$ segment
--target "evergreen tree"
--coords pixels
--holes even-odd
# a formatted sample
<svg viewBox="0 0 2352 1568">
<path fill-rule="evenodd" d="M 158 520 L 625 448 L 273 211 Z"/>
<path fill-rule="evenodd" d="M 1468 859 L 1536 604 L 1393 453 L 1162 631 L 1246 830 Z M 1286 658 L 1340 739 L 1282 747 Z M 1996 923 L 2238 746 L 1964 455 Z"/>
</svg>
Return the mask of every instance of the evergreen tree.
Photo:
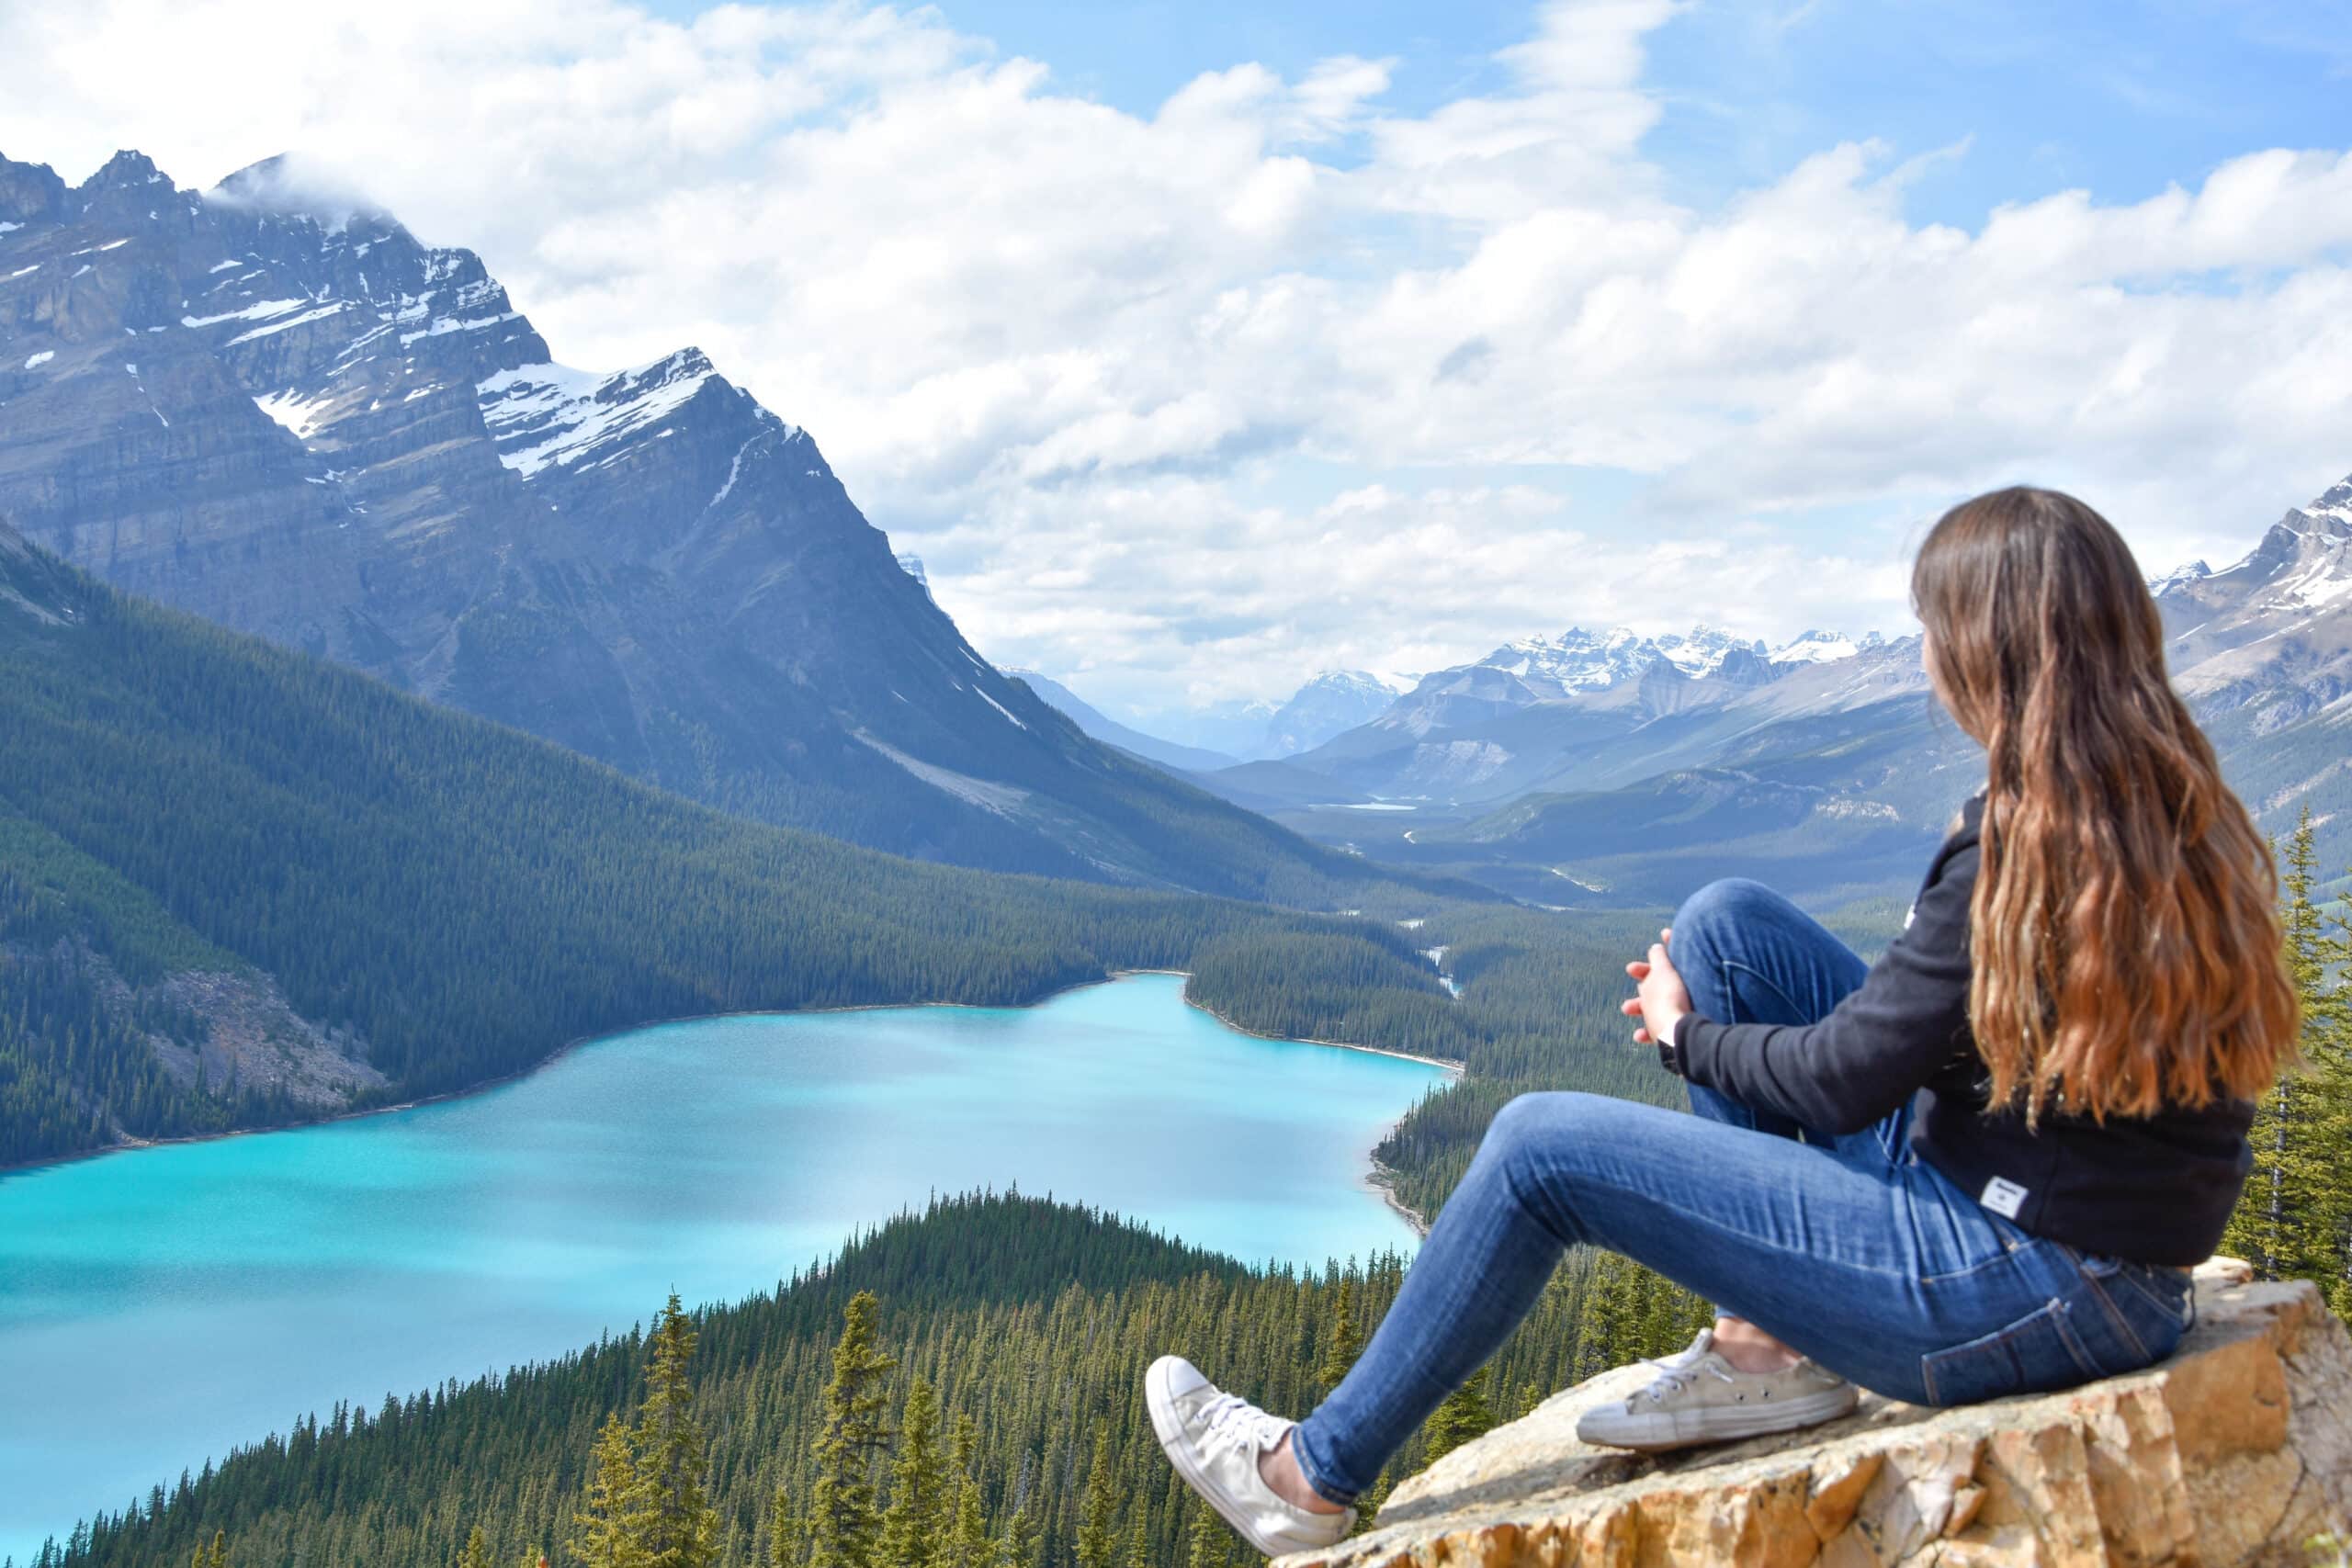
<svg viewBox="0 0 2352 1568">
<path fill-rule="evenodd" d="M 200 1546 L 191 1554 L 190 1568 L 227 1568 L 228 1562 L 225 1545 L 225 1531 L 216 1530 L 208 1547 Z"/>
<path fill-rule="evenodd" d="M 675 1292 L 671 1293 L 651 1337 L 651 1359 L 636 1435 L 636 1485 L 641 1512 L 634 1526 L 647 1568 L 710 1568 L 718 1558 L 717 1517 L 706 1495 L 705 1439 L 693 1410 L 693 1393 L 688 1369 L 698 1337 Z"/>
<path fill-rule="evenodd" d="M 997 1560 L 1006 1568 L 1038 1568 L 1040 1538 L 1026 1506 L 1014 1509 L 1008 1518 L 1004 1532 L 998 1544 Z"/>
<path fill-rule="evenodd" d="M 1356 1285 L 1352 1272 L 1340 1277 L 1326 1352 L 1317 1375 L 1327 1394 L 1337 1387 L 1352 1367 L 1363 1348 L 1364 1336 L 1356 1317 Z"/>
<path fill-rule="evenodd" d="M 1424 1426 L 1425 1461 L 1430 1462 L 1492 1429 L 1495 1423 L 1487 1400 L 1491 1369 L 1483 1367 L 1434 1410 Z"/>
<path fill-rule="evenodd" d="M 608 1415 L 598 1435 L 592 1457 L 584 1503 L 573 1520 L 579 1530 L 569 1544 L 572 1554 L 587 1568 L 650 1568 L 642 1542 L 646 1508 L 645 1489 L 639 1480 L 635 1432 L 616 1413 Z"/>
<path fill-rule="evenodd" d="M 2352 1016 L 2348 1016 L 2342 971 L 2352 952 L 2341 914 L 2332 921 L 2315 902 L 2316 860 L 2309 806 L 2279 851 L 2285 964 L 2302 1006 L 2300 1061 L 2258 1104 L 2250 1137 L 2255 1166 L 2223 1242 L 2269 1277 L 2314 1279 L 2337 1306 L 2352 1303 L 2346 1278 L 2347 1244 L 2352 1242 L 2352 1179 L 2342 1153 L 2352 1132 Z"/>
<path fill-rule="evenodd" d="M 489 1568 L 489 1556 L 481 1528 L 477 1524 L 470 1529 L 464 1546 L 457 1561 L 458 1568 Z"/>
<path fill-rule="evenodd" d="M 1232 1537 L 1221 1517 L 1205 1503 L 1195 1498 L 1188 1505 L 1185 1568 L 1229 1568 Z"/>
<path fill-rule="evenodd" d="M 769 1509 L 769 1538 L 767 1558 L 769 1568 L 799 1568 L 806 1556 L 805 1527 L 792 1504 L 789 1489 L 781 1483 L 775 1487 Z"/>
<path fill-rule="evenodd" d="M 1091 1470 L 1080 1503 L 1075 1551 L 1077 1568 L 1113 1568 L 1114 1546 L 1114 1510 L 1115 1502 L 1107 1436 L 1099 1426 L 1096 1430 Z"/>
<path fill-rule="evenodd" d="M 1360 1496 L 1356 1505 L 1357 1521 L 1353 1530 L 1359 1532 L 1373 1527 L 1381 1509 L 1394 1491 L 1395 1483 L 1393 1473 L 1385 1470 L 1375 1480 L 1371 1488 Z"/>
<path fill-rule="evenodd" d="M 937 1438 L 939 1407 L 931 1383 L 919 1374 L 913 1378 L 901 1415 L 897 1461 L 892 1480 L 889 1504 L 882 1526 L 883 1562 L 896 1568 L 917 1568 L 930 1561 L 942 1544 L 947 1496 L 944 1463 Z"/>
<path fill-rule="evenodd" d="M 956 1483 L 950 1523 L 932 1561 L 933 1568 L 992 1568 L 996 1551 L 989 1536 L 976 1466 L 978 1462 L 977 1425 L 967 1413 L 957 1416 L 953 1449 Z"/>
<path fill-rule="evenodd" d="M 817 1469 L 809 1525 L 814 1568 L 875 1568 L 879 1525 L 871 1471 L 877 1457 L 889 1447 L 890 1435 L 882 1416 L 887 1397 L 881 1381 L 894 1363 L 875 1343 L 878 1300 L 871 1292 L 861 1291 L 846 1304 L 843 1330 L 833 1352 L 831 1379 L 823 1392 L 822 1424 L 813 1450 Z"/>
</svg>

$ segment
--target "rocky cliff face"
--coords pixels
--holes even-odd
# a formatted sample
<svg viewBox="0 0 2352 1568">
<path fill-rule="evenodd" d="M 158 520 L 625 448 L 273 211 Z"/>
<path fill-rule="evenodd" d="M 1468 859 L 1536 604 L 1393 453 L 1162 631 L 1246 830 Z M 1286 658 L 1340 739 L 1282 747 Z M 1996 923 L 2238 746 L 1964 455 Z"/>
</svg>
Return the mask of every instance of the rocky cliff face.
<svg viewBox="0 0 2352 1568">
<path fill-rule="evenodd" d="M 1372 1531 L 1327 1554 L 1286 1557 L 1283 1568 L 1433 1568 L 1439 1565 L 1657 1568 L 2000 1568 L 2004 1565 L 2306 1565 L 2314 1560 L 2307 1542 L 2352 1518 L 2352 1343 L 2308 1284 L 2246 1284 L 2242 1266 L 2209 1266 L 2199 1277 L 2199 1325 L 2174 1357 L 2153 1370 L 2063 1393 L 1938 1413 L 1870 1398 L 1851 1418 L 1807 1434 L 1649 1460 L 1585 1448 L 1572 1435 L 1580 1410 L 1624 1393 L 1641 1370 L 1621 1370 L 1555 1396 L 1528 1416 L 1456 1451 L 1396 1491 Z"/>
<path fill-rule="evenodd" d="M 278 162 L 256 165 L 206 193 L 180 189 L 141 155 L 124 152 L 78 187 L 40 166 L 0 161 L 0 521 L 130 591 L 355 665 L 725 807 L 917 855 L 970 863 L 1255 895 L 1275 877 L 1362 876 L 1340 861 L 1100 745 L 978 655 L 854 505 L 807 433 L 769 412 L 693 348 L 609 376 L 567 368 L 471 252 L 424 245 L 385 212 L 297 189 Z"/>
</svg>

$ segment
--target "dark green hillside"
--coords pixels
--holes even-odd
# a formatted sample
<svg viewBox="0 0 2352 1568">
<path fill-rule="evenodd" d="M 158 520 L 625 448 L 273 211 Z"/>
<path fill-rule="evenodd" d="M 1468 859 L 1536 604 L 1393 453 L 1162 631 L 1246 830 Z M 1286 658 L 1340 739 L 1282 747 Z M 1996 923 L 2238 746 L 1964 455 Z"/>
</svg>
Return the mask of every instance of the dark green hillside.
<svg viewBox="0 0 2352 1568">
<path fill-rule="evenodd" d="M 811 1450 L 845 1306 L 859 1291 L 880 1298 L 876 1346 L 895 1363 L 880 1379 L 887 1412 L 903 1453 L 908 1394 L 918 1375 L 938 1396 L 937 1441 L 948 1495 L 969 1477 L 984 1555 L 933 1558 L 983 1568 L 1071 1568 L 1090 1518 L 1122 1568 L 1239 1563 L 1244 1554 L 1222 1528 L 1193 1536 L 1200 1507 L 1181 1491 L 1151 1437 L 1139 1393 L 1142 1370 L 1159 1353 L 1187 1353 L 1226 1383 L 1279 1411 L 1303 1414 L 1321 1398 L 1325 1372 L 1349 1359 L 1343 1312 L 1359 1337 L 1376 1325 L 1402 1279 L 1396 1256 L 1357 1260 L 1303 1277 L 1250 1269 L 1087 1210 L 1007 1195 L 944 1201 L 853 1242 L 829 1268 L 740 1303 L 697 1313 L 694 1413 L 708 1442 L 708 1493 L 718 1513 L 717 1562 L 737 1568 L 808 1562 L 805 1546 L 772 1556 L 776 1488 L 805 1514 L 815 1478 Z M 85 1568 L 178 1563 L 222 1530 L 238 1568 L 330 1563 L 434 1568 L 457 1562 L 469 1531 L 482 1530 L 490 1563 L 581 1562 L 569 1549 L 600 1423 L 642 1398 L 647 1344 L 636 1332 L 559 1360 L 305 1422 L 82 1529 L 57 1562 Z M 1490 1415 L 1517 1416 L 1551 1390 L 1609 1365 L 1688 1339 L 1691 1303 L 1626 1268 L 1575 1258 L 1486 1375 Z M 886 1507 L 897 1502 L 899 1461 L 882 1455 L 872 1465 Z M 1427 1450 L 1419 1439 L 1395 1462 L 1394 1476 L 1418 1470 Z M 968 1466 L 955 1461 L 952 1434 L 970 1421 Z"/>
<path fill-rule="evenodd" d="M 639 785 L 545 742 L 401 695 L 369 679 L 114 593 L 17 543 L 0 548 L 0 1165 L 119 1141 L 269 1122 L 476 1085 L 530 1065 L 569 1039 L 680 1014 L 931 999 L 1025 1003 L 1122 967 L 1187 967 L 1208 938 L 1277 933 L 1344 962 L 1357 986 L 1437 994 L 1411 943 L 1391 928 L 1199 898 L 937 867 L 733 818 Z M 237 1055 L 200 1045 L 214 1032 L 165 1002 L 169 976 L 225 970 L 243 976 L 237 1023 L 265 1043 Z M 1331 1034 L 1331 1021 L 1211 963 L 1204 993 L 1250 1026 Z"/>
</svg>

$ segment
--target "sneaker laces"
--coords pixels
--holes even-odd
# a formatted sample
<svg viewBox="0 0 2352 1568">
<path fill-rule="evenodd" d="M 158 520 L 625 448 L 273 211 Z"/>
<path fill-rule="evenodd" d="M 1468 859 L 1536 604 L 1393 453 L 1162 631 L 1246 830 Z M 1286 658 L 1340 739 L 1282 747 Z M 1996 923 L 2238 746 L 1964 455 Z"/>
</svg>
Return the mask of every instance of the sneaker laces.
<svg viewBox="0 0 2352 1568">
<path fill-rule="evenodd" d="M 1193 1420 L 1210 1436 L 1224 1436 L 1256 1450 L 1270 1450 L 1278 1445 L 1292 1424 L 1255 1407 L 1238 1394 L 1221 1393 L 1197 1410 Z"/>
<path fill-rule="evenodd" d="M 1662 1403 L 1667 1395 L 1685 1392 L 1698 1375 L 1704 1374 L 1727 1383 L 1736 1382 L 1736 1377 L 1710 1358 L 1693 1364 L 1673 1365 L 1663 1359 L 1651 1359 L 1644 1363 L 1657 1370 L 1659 1375 L 1652 1381 L 1645 1391 L 1653 1403 Z"/>
</svg>

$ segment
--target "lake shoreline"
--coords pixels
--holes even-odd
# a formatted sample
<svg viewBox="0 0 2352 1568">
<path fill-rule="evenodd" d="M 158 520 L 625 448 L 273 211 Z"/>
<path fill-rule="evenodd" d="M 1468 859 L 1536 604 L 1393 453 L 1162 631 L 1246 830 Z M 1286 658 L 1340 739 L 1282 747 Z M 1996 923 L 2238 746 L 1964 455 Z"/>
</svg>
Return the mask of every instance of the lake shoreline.
<svg viewBox="0 0 2352 1568">
<path fill-rule="evenodd" d="M 1031 1000 L 1012 1003 L 979 1003 L 932 1000 L 839 1004 L 793 1009 L 758 1009 L 684 1015 L 645 1021 L 568 1040 L 525 1067 L 467 1086 L 388 1104 L 352 1109 L 263 1126 L 150 1139 L 131 1138 L 62 1156 L 0 1165 L 0 1177 L 70 1165 L 110 1155 L 316 1127 L 408 1111 L 479 1095 L 530 1077 L 575 1051 L 605 1040 L 665 1025 L 760 1017 L 790 1017 L 906 1009 L 956 1008 L 1021 1010 L 1036 1009 L 1080 989 L 1147 975 L 1176 976 L 1188 982 L 1180 999 L 1236 1032 L 1254 1039 L 1310 1044 L 1395 1057 L 1442 1068 L 1458 1083 L 1467 1069 L 1462 1063 L 1351 1042 L 1306 1040 L 1250 1029 L 1189 996 L 1191 972 L 1173 969 L 1118 969 L 1101 977 L 1061 987 Z M 1391 1206 L 1425 1234 L 1411 1211 L 1391 1201 Z"/>
<path fill-rule="evenodd" d="M 1387 1208 L 1404 1221 L 1419 1239 L 1426 1240 L 1430 1231 L 1430 1223 L 1418 1210 L 1405 1203 L 1396 1194 L 1395 1184 L 1399 1173 L 1378 1158 L 1376 1153 L 1371 1156 L 1372 1173 L 1364 1179 L 1366 1188 L 1380 1197 Z"/>
</svg>

